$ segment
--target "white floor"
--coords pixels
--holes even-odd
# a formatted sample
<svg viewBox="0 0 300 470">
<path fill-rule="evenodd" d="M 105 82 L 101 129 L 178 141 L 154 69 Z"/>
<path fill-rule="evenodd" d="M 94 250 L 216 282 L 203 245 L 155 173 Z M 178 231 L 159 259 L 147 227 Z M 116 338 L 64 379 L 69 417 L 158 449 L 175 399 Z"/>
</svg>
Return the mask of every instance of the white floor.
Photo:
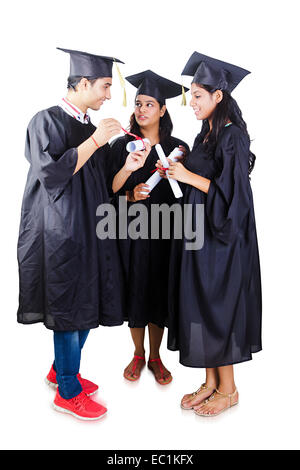
<svg viewBox="0 0 300 470">
<path fill-rule="evenodd" d="M 199 386 L 203 378 L 202 372 L 196 369 L 186 368 L 178 364 L 177 353 L 165 350 L 165 340 L 161 355 L 169 369 L 173 372 L 174 380 L 170 385 L 163 387 L 156 383 L 151 373 L 145 367 L 139 382 L 129 383 L 122 376 L 123 368 L 130 361 L 132 352 L 127 326 L 111 328 L 101 328 L 92 331 L 87 341 L 82 359 L 82 375 L 98 383 L 101 391 L 93 397 L 108 406 L 108 413 L 101 421 L 85 422 L 53 410 L 51 405 L 55 393 L 43 381 L 51 364 L 52 354 L 52 333 L 41 325 L 25 326 L 11 323 L 11 340 L 3 337 L 6 350 L 2 360 L 1 381 L 1 448 L 8 449 L 158 449 L 299 449 L 298 426 L 300 416 L 298 401 L 291 399 L 300 387 L 287 377 L 295 371 L 292 363 L 285 365 L 268 349 L 255 355 L 253 361 L 236 366 L 236 380 L 240 395 L 240 405 L 216 418 L 200 418 L 190 411 L 183 411 L 179 406 L 179 400 L 184 393 L 192 391 Z"/>
</svg>

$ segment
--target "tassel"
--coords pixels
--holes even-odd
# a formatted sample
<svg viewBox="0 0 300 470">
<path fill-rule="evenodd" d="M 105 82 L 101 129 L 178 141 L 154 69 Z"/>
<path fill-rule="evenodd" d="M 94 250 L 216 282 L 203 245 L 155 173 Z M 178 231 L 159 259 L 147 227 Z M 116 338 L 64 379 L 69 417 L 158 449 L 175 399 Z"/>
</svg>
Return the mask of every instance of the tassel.
<svg viewBox="0 0 300 470">
<path fill-rule="evenodd" d="M 187 106 L 186 105 L 186 98 L 184 86 L 182 84 L 182 100 L 181 105 Z"/>
<path fill-rule="evenodd" d="M 184 86 L 182 84 L 182 100 L 181 105 L 187 106 L 186 105 L 186 98 Z"/>
<path fill-rule="evenodd" d="M 121 86 L 123 89 L 123 103 L 122 103 L 125 108 L 127 105 L 127 99 L 126 95 L 125 82 L 122 76 L 119 68 L 117 63 L 114 58 L 114 62 L 116 67 L 120 82 Z"/>
<path fill-rule="evenodd" d="M 125 108 L 127 105 L 127 100 L 125 87 L 124 86 L 123 93 L 123 103 L 122 103 Z"/>
</svg>

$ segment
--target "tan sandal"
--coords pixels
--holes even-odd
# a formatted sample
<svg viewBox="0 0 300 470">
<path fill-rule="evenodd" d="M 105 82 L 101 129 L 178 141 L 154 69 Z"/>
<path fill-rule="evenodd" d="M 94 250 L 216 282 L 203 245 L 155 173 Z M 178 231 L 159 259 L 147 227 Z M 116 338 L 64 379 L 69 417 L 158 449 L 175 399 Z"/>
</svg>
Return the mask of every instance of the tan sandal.
<svg viewBox="0 0 300 470">
<path fill-rule="evenodd" d="M 233 393 L 229 394 L 227 394 L 220 392 L 217 388 L 214 393 L 206 400 L 205 399 L 204 404 L 214 400 L 220 399 L 226 397 L 224 398 L 229 398 L 229 405 L 223 409 L 216 413 L 201 413 L 201 409 L 193 411 L 199 416 L 207 417 L 211 417 L 216 416 L 220 414 L 233 406 L 238 404 L 239 400 L 238 400 L 234 403 L 232 403 L 232 400 L 237 393 L 237 388 Z M 220 396 L 218 398 L 217 394 L 218 395 Z"/>
<path fill-rule="evenodd" d="M 189 401 L 196 396 L 201 392 L 205 390 L 207 390 L 211 389 L 213 393 L 216 390 L 212 387 L 207 387 L 205 383 L 203 383 L 198 390 L 190 394 L 190 398 L 189 398 L 185 401 Z M 185 410 L 189 410 L 193 409 L 193 405 L 192 407 L 186 407 L 182 406 L 182 401 L 180 405 L 181 407 L 181 408 Z"/>
</svg>

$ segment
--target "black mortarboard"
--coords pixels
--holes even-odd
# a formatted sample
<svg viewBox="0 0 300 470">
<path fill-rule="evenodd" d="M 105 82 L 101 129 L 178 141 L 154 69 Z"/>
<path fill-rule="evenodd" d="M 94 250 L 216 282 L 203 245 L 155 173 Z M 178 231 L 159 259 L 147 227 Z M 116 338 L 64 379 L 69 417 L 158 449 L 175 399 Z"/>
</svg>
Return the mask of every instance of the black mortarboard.
<svg viewBox="0 0 300 470">
<path fill-rule="evenodd" d="M 194 77 L 192 82 L 211 86 L 217 89 L 228 91 L 230 93 L 240 82 L 246 75 L 251 73 L 247 70 L 229 63 L 218 60 L 195 51 L 190 57 L 183 70 L 182 75 L 188 75 Z"/>
<path fill-rule="evenodd" d="M 104 56 L 100 56 L 84 52 L 73 50 L 60 48 L 58 47 L 56 48 L 70 54 L 70 76 L 80 76 L 88 78 L 91 77 L 95 78 L 98 77 L 112 77 L 112 66 L 114 62 L 125 63 L 118 59 L 111 57 Z"/>
<path fill-rule="evenodd" d="M 176 97 L 182 93 L 182 85 L 179 84 L 165 78 L 155 73 L 150 70 L 146 70 L 137 74 L 125 77 L 127 81 L 137 88 L 136 96 L 141 94 L 150 96 L 155 98 L 159 102 L 163 105 L 165 104 L 165 99 Z M 189 89 L 184 87 L 185 91 Z"/>
</svg>

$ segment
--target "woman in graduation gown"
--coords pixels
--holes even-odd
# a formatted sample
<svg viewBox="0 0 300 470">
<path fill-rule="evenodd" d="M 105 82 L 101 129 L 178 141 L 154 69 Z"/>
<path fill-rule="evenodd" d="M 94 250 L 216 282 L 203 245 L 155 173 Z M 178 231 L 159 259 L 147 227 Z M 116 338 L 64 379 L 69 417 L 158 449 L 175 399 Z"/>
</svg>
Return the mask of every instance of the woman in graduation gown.
<svg viewBox="0 0 300 470">
<path fill-rule="evenodd" d="M 179 162 L 170 165 L 169 175 L 187 185 L 183 203 L 192 205 L 193 223 L 196 224 L 196 205 L 204 204 L 204 243 L 202 249 L 186 250 L 185 239 L 175 240 L 172 249 L 169 286 L 170 314 L 168 336 L 168 349 L 179 350 L 181 364 L 191 367 L 206 368 L 206 380 L 196 392 L 185 395 L 181 402 L 182 409 L 194 409 L 197 414 L 204 416 L 213 416 L 238 403 L 238 393 L 234 381 L 233 364 L 250 360 L 253 353 L 261 350 L 261 291 L 260 268 L 252 194 L 249 178 L 256 157 L 250 152 L 250 140 L 240 109 L 230 93 L 248 72 L 236 66 L 194 52 L 186 65 L 182 75 L 194 75 L 191 90 L 191 103 L 197 119 L 203 121 L 203 126 L 184 165 Z"/>
<path fill-rule="evenodd" d="M 158 156 L 154 145 L 160 143 L 166 155 L 169 155 L 174 148 L 179 147 L 187 153 L 188 149 L 187 144 L 171 135 L 173 126 L 165 104 L 166 98 L 175 97 L 181 93 L 183 87 L 148 70 L 125 78 L 138 89 L 136 94 L 135 109 L 130 121 L 130 132 L 141 137 L 150 139 L 151 146 L 146 144 L 146 150 L 128 154 L 126 147 L 127 143 L 135 138 L 129 135 L 119 138 L 112 146 L 111 164 L 113 169 L 112 180 L 113 192 L 117 195 L 127 195 L 129 207 L 137 201 L 145 205 L 148 215 L 148 229 L 150 234 L 150 219 L 151 205 L 164 203 L 170 206 L 177 201 L 174 196 L 168 181 L 162 180 L 149 194 L 149 188 L 144 184 L 155 170 L 155 166 Z M 148 326 L 150 347 L 148 366 L 153 373 L 157 382 L 163 385 L 171 382 L 172 378 L 171 374 L 162 363 L 159 352 L 164 330 L 167 320 L 167 289 L 169 270 L 170 239 L 151 239 L 149 234 L 147 239 L 140 238 L 134 239 L 119 240 L 120 251 L 126 276 L 126 315 L 135 347 L 133 360 L 129 364 L 124 371 L 124 378 L 133 381 L 140 377 L 140 372 L 145 363 L 145 352 L 144 345 L 145 327 Z"/>
<path fill-rule="evenodd" d="M 103 325 L 108 326 L 121 325 L 123 321 L 122 290 L 122 275 L 117 246 L 114 240 L 98 240 L 96 233 L 97 220 L 95 211 L 99 205 L 109 201 L 105 177 L 105 164 L 110 148 L 106 141 L 121 131 L 120 123 L 113 119 L 102 120 L 97 128 L 91 123 L 87 114 L 87 108 L 99 109 L 106 99 L 110 99 L 110 91 L 113 59 L 77 51 L 63 50 L 70 53 L 71 63 L 67 97 L 62 100 L 59 105 L 39 112 L 33 117 L 28 127 L 25 154 L 30 166 L 23 198 L 18 246 L 18 254 L 20 285 L 18 322 L 25 324 L 41 322 L 49 329 L 54 331 L 55 360 L 47 377 L 47 383 L 53 387 L 59 387 L 54 402 L 54 407 L 58 410 L 73 414 L 81 419 L 96 419 L 104 415 L 107 410 L 87 397 L 98 389 L 97 385 L 80 377 L 79 370 L 81 351 L 90 329 Z"/>
</svg>

